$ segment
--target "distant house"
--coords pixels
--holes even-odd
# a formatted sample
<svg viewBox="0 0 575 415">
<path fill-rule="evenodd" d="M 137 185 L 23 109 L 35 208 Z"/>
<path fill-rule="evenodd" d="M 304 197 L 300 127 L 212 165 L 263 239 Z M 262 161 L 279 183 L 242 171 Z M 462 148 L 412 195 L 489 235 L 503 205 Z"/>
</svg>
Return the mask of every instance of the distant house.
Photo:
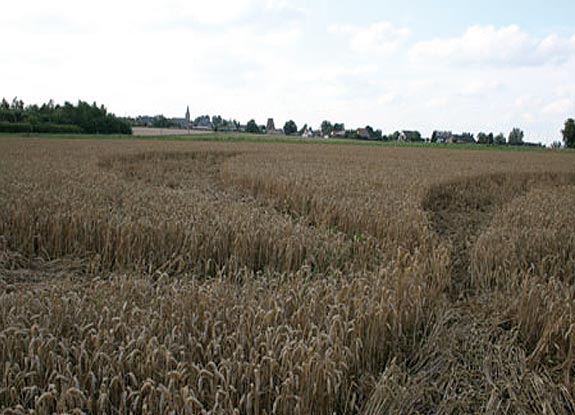
<svg viewBox="0 0 575 415">
<path fill-rule="evenodd" d="M 434 131 L 432 135 L 431 142 L 446 144 L 475 144 L 476 141 L 471 133 L 454 134 L 450 131 Z"/>
<path fill-rule="evenodd" d="M 177 128 L 186 129 L 189 127 L 189 123 L 187 119 L 185 118 L 171 118 L 170 120 L 173 126 Z"/>
<path fill-rule="evenodd" d="M 191 127 L 195 130 L 204 131 L 211 131 L 213 130 L 212 126 L 202 125 L 197 125 L 199 126 L 195 126 Z"/>
<path fill-rule="evenodd" d="M 136 125 L 146 127 L 152 127 L 154 123 L 156 117 L 148 116 L 137 116 L 136 119 Z"/>
<path fill-rule="evenodd" d="M 211 130 L 213 129 L 213 125 L 211 121 L 209 116 L 205 115 L 206 116 L 201 116 L 195 119 L 193 127 L 194 129 L 205 130 Z"/>
<path fill-rule="evenodd" d="M 403 142 L 419 142 L 423 141 L 421 137 L 421 135 L 419 131 L 414 131 L 404 130 L 399 134 L 398 139 L 398 141 Z"/>
<path fill-rule="evenodd" d="M 435 130 L 432 134 L 431 141 L 433 143 L 446 143 L 453 135 L 451 131 L 439 131 Z"/>
<path fill-rule="evenodd" d="M 466 133 L 462 133 L 464 134 L 453 134 L 446 142 L 446 143 L 457 144 L 475 144 L 476 142 L 472 134 Z"/>
<path fill-rule="evenodd" d="M 357 136 L 357 137 L 361 139 L 366 139 L 368 140 L 372 138 L 372 134 L 369 129 L 365 128 L 360 128 L 356 130 Z"/>
<path fill-rule="evenodd" d="M 315 136 L 314 132 L 312 128 L 308 127 L 303 132 L 301 136 L 304 138 L 312 138 Z"/>
</svg>

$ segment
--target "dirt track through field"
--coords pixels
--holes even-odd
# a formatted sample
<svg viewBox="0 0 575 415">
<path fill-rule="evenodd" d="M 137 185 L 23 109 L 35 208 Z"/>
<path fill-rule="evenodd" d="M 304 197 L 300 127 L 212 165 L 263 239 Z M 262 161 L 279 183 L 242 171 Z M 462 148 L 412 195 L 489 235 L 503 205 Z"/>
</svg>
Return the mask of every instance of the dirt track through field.
<svg viewBox="0 0 575 415">
<path fill-rule="evenodd" d="M 490 224 L 492 219 L 499 209 L 516 198 L 537 187 L 546 187 L 566 185 L 575 182 L 575 177 L 571 175 L 561 175 L 553 173 L 541 174 L 494 174 L 465 179 L 437 185 L 430 189 L 423 202 L 423 209 L 428 213 L 433 227 L 436 232 L 451 248 L 451 254 L 452 266 L 451 270 L 452 286 L 451 294 L 457 296 L 465 296 L 474 291 L 470 268 L 471 252 L 479 236 Z"/>
<path fill-rule="evenodd" d="M 525 350 L 517 344 L 517 331 L 497 306 L 502 301 L 495 301 L 496 292 L 483 292 L 474 286 L 470 268 L 471 258 L 470 253 L 477 239 L 488 226 L 499 208 L 535 187 L 560 185 L 575 181 L 573 176 L 517 174 L 510 177 L 499 174 L 467 179 L 438 185 L 430 189 L 423 202 L 423 207 L 428 213 L 434 229 L 451 247 L 451 288 L 448 297 L 451 303 L 422 348 L 413 356 L 404 362 L 397 362 L 387 367 L 364 409 L 364 414 L 403 413 L 433 413 L 437 414 L 464 413 L 562 413 L 575 411 L 575 404 L 567 391 L 555 385 L 545 371 L 529 366 Z M 546 407 L 532 407 L 527 403 L 538 401 L 533 396 L 547 396 Z"/>
<path fill-rule="evenodd" d="M 517 331 L 511 329 L 490 296 L 484 296 L 459 302 L 445 311 L 443 318 L 438 322 L 425 344 L 412 359 L 405 362 L 394 362 L 386 368 L 363 411 L 363 415 L 377 415 L 391 413 L 446 414 L 492 414 L 511 413 L 516 414 L 571 413 L 575 412 L 575 405 L 568 391 L 554 383 L 545 371 L 529 365 L 525 350 L 517 344 Z"/>
</svg>

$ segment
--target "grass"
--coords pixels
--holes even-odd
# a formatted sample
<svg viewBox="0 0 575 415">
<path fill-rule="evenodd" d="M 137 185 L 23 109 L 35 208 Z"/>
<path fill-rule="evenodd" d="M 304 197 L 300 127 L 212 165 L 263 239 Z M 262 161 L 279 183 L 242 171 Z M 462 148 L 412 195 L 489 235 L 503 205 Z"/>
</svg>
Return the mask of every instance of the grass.
<svg viewBox="0 0 575 415">
<path fill-rule="evenodd" d="M 121 135 L 100 135 L 86 134 L 82 135 L 66 134 L 28 134 L 0 133 L 0 137 L 23 137 L 65 139 L 101 139 L 108 140 L 123 139 L 175 141 L 231 142 L 268 143 L 324 144 L 381 146 L 426 148 L 439 149 L 478 150 L 501 151 L 557 151 L 546 147 L 498 145 L 466 144 L 417 143 L 410 143 L 391 141 L 381 141 L 354 139 L 340 139 L 308 138 L 284 136 L 276 136 L 242 133 L 217 133 L 211 133 L 175 136 L 163 135 L 135 135 L 131 136 Z M 562 150 L 568 152 L 571 150 Z"/>
<path fill-rule="evenodd" d="M 467 151 L 431 151 L 425 146 L 378 145 L 374 146 L 266 141 L 203 140 L 191 139 L 80 139 L 0 137 L 0 387 L 0 406 L 5 413 L 132 413 L 136 414 L 203 413 L 225 414 L 544 413 L 568 414 L 575 412 L 574 247 L 575 224 L 570 208 L 575 200 L 575 166 L 572 152 Z"/>
</svg>

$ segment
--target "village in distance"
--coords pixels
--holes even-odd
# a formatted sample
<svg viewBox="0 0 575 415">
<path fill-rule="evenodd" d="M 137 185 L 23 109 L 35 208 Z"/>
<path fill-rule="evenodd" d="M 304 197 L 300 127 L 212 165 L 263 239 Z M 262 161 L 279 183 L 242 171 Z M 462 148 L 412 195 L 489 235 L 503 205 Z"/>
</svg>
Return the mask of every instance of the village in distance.
<svg viewBox="0 0 575 415">
<path fill-rule="evenodd" d="M 346 128 L 345 124 L 324 120 L 318 129 L 306 124 L 300 127 L 292 120 L 287 121 L 282 128 L 277 128 L 274 118 L 268 118 L 266 124 L 259 124 L 253 119 L 244 124 L 234 119 L 225 119 L 218 115 L 213 116 L 203 115 L 191 119 L 189 107 L 188 106 L 184 117 L 167 118 L 163 115 L 149 116 L 139 116 L 129 119 L 130 124 L 140 132 L 144 129 L 160 129 L 168 135 L 185 134 L 192 131 L 197 132 L 228 132 L 297 137 L 304 138 L 343 139 L 375 141 L 391 141 L 410 143 L 467 144 L 511 145 L 538 147 L 544 147 L 544 144 L 524 141 L 525 133 L 519 128 L 513 128 L 506 136 L 504 133 L 480 132 L 475 135 L 469 132 L 455 133 L 449 130 L 434 130 L 431 137 L 424 137 L 418 130 L 403 130 L 385 134 L 379 129 L 368 126 L 357 128 Z M 550 146 L 554 148 L 561 148 L 563 144 L 559 141 L 554 141 Z M 565 127 L 567 131 L 571 129 L 570 125 L 573 120 L 569 119 Z M 571 148 L 570 141 L 564 138 L 565 146 Z"/>
<path fill-rule="evenodd" d="M 349 128 L 343 123 L 324 120 L 317 129 L 307 124 L 300 126 L 293 120 L 288 120 L 281 129 L 277 127 L 273 118 L 268 118 L 266 124 L 259 124 L 252 118 L 245 125 L 235 119 L 227 119 L 219 115 L 202 115 L 192 118 L 188 105 L 183 117 L 168 118 L 163 115 L 144 115 L 119 117 L 107 111 L 106 106 L 80 101 L 75 105 L 69 102 L 59 105 L 52 100 L 41 105 L 27 104 L 15 97 L 10 104 L 4 97 L 0 103 L 0 133 L 47 134 L 125 134 L 139 136 L 170 136 L 194 134 L 231 133 L 260 134 L 270 136 L 285 136 L 306 139 L 338 139 L 409 143 L 452 144 L 539 147 L 546 147 L 541 143 L 535 143 L 526 139 L 524 131 L 516 127 L 507 133 L 479 132 L 476 135 L 470 132 L 455 133 L 450 130 L 434 130 L 430 137 L 425 137 L 417 130 L 401 130 L 386 134 L 370 125 L 358 128 Z M 565 121 L 561 134 L 561 140 L 555 139 L 548 145 L 552 148 L 575 148 L 575 120 L 570 118 Z"/>
</svg>

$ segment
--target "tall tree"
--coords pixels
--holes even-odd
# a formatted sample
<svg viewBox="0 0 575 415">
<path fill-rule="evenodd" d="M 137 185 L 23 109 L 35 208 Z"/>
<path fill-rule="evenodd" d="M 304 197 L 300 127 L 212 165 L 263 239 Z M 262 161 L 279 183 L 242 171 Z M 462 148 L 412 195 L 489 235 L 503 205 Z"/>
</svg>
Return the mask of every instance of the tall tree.
<svg viewBox="0 0 575 415">
<path fill-rule="evenodd" d="M 249 121 L 248 122 L 246 126 L 246 132 L 256 134 L 260 134 L 261 132 L 261 131 L 254 119 L 253 119 Z"/>
<path fill-rule="evenodd" d="M 283 129 L 285 134 L 287 135 L 291 135 L 297 133 L 298 129 L 296 124 L 293 120 L 289 120 L 284 124 L 284 128 Z"/>
<path fill-rule="evenodd" d="M 575 121 L 573 118 L 569 118 L 565 123 L 564 128 L 562 131 L 564 145 L 568 148 L 575 148 Z"/>
<path fill-rule="evenodd" d="M 223 122 L 223 118 L 219 115 L 213 115 L 211 119 L 212 125 L 217 128 L 222 126 Z"/>
<path fill-rule="evenodd" d="M 509 133 L 508 142 L 511 145 L 522 145 L 523 143 L 524 133 L 521 129 L 517 128 L 513 128 L 511 132 Z"/>
<path fill-rule="evenodd" d="M 333 126 L 333 130 L 334 132 L 338 132 L 345 131 L 345 124 L 343 123 L 334 123 Z"/>
<path fill-rule="evenodd" d="M 321 131 L 323 136 L 330 136 L 333 131 L 333 126 L 331 122 L 326 120 L 321 123 Z"/>
<path fill-rule="evenodd" d="M 506 139 L 503 133 L 500 133 L 494 137 L 494 144 L 498 145 L 502 145 L 506 144 Z"/>
</svg>

